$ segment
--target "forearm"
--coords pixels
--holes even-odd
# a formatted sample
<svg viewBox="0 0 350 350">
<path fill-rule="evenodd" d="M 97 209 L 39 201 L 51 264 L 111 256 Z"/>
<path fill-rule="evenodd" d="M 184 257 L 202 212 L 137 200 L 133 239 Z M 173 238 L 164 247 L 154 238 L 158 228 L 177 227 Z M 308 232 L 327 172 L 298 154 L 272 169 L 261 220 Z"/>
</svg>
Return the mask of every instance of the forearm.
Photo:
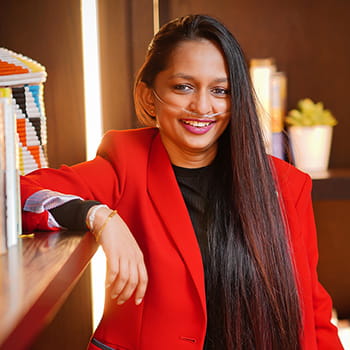
<svg viewBox="0 0 350 350">
<path fill-rule="evenodd" d="M 100 202 L 92 200 L 74 199 L 52 209 L 48 210 L 54 217 L 57 222 L 63 227 L 72 230 L 76 230 L 85 231 L 89 229 L 86 220 L 88 211 L 93 207 L 100 204 Z"/>
<path fill-rule="evenodd" d="M 75 225 L 58 223 L 50 210 L 74 199 L 91 200 L 95 200 L 107 204 L 112 207 L 114 203 L 118 198 L 119 193 L 116 189 L 118 188 L 118 179 L 114 171 L 109 162 L 99 157 L 91 161 L 79 164 L 71 167 L 63 166 L 59 169 L 40 169 L 29 174 L 21 177 L 21 189 L 22 215 L 23 231 L 28 232 L 39 230 L 37 231 L 57 230 L 63 227 L 77 229 Z M 86 228 L 83 226 L 79 226 L 79 229 Z"/>
</svg>

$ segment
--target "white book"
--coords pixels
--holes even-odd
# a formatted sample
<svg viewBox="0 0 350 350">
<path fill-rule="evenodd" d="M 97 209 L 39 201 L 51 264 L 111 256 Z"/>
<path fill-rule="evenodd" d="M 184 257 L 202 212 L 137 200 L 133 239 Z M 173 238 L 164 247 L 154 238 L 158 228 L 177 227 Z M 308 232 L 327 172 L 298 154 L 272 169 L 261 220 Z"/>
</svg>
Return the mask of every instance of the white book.
<svg viewBox="0 0 350 350">
<path fill-rule="evenodd" d="M 6 189 L 6 218 L 7 246 L 8 248 L 18 243 L 18 237 L 21 233 L 21 211 L 20 198 L 18 160 L 17 154 L 18 150 L 18 143 L 16 129 L 16 118 L 14 112 L 13 114 L 12 102 L 10 98 L 2 98 L 4 107 L 5 133 L 5 141 L 6 157 L 5 161 L 6 165 L 5 177 Z"/>
<path fill-rule="evenodd" d="M 0 98 L 0 255 L 7 251 L 6 232 L 6 214 L 5 199 L 6 201 L 5 194 L 5 143 L 4 109 L 3 103 Z"/>
</svg>

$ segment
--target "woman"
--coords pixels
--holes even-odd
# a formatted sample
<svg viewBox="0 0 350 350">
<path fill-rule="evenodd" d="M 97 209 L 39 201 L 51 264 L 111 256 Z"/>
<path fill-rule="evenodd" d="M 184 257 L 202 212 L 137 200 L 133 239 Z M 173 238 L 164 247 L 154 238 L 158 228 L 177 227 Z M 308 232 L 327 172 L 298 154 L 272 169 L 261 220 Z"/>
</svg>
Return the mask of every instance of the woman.
<svg viewBox="0 0 350 350">
<path fill-rule="evenodd" d="M 290 165 L 265 154 L 249 77 L 239 44 L 221 23 L 208 16 L 194 15 L 174 20 L 163 26 L 152 41 L 135 83 L 135 100 L 138 117 L 149 128 L 107 132 L 94 160 L 58 170 L 42 169 L 22 178 L 22 192 L 25 228 L 29 230 L 67 227 L 71 229 L 90 229 L 101 244 L 107 256 L 106 303 L 104 315 L 88 349 L 217 349 L 342 349 L 335 327 L 330 324 L 331 300 L 317 280 L 317 246 L 310 195 L 311 179 Z"/>
</svg>

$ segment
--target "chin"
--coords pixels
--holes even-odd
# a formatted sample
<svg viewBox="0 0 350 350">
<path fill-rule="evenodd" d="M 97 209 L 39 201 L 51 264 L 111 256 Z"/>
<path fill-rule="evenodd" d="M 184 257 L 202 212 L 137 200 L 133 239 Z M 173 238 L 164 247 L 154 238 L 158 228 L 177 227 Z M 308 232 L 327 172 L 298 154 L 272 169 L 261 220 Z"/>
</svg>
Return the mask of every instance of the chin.
<svg viewBox="0 0 350 350">
<path fill-rule="evenodd" d="M 215 143 L 214 141 L 206 141 L 202 140 L 204 141 L 190 142 L 186 142 L 186 148 L 190 150 L 199 152 L 203 152 L 207 151 L 211 149 Z"/>
</svg>

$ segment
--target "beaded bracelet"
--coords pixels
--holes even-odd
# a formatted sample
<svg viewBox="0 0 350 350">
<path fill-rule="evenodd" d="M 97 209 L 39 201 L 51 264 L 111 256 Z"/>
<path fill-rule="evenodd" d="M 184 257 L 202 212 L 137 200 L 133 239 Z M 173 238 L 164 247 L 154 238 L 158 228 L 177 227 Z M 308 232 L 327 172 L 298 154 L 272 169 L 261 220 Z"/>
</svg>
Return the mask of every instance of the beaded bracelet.
<svg viewBox="0 0 350 350">
<path fill-rule="evenodd" d="M 88 214 L 89 214 L 86 219 L 86 225 L 90 231 L 93 231 L 94 222 L 96 213 L 98 209 L 103 208 L 103 207 L 108 209 L 108 206 L 104 204 L 101 204 L 93 206 Z"/>
<path fill-rule="evenodd" d="M 93 233 L 95 237 L 96 242 L 98 242 L 103 231 L 107 224 L 113 216 L 117 214 L 117 211 L 115 210 L 113 210 L 108 216 L 103 223 L 100 228 L 98 232 L 96 233 L 93 232 Z"/>
</svg>

